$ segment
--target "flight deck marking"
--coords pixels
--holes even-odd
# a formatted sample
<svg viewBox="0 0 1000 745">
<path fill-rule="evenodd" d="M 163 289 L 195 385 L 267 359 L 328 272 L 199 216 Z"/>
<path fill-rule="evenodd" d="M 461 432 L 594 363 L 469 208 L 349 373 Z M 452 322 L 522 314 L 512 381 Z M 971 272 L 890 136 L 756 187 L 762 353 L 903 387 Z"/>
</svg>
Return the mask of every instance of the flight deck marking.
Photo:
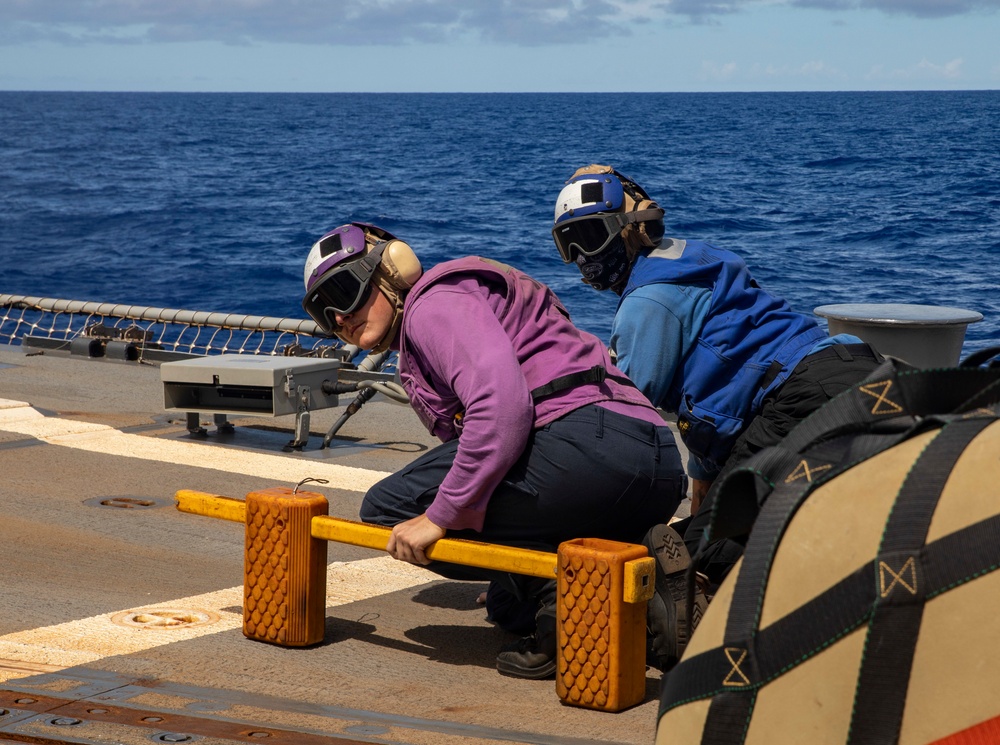
<svg viewBox="0 0 1000 745">
<path fill-rule="evenodd" d="M 217 447 L 195 442 L 175 441 L 124 433 L 110 426 L 43 415 L 27 403 L 0 399 L 0 430 L 29 436 L 50 444 L 91 452 L 221 471 L 266 479 L 270 482 L 286 482 L 297 483 L 308 477 L 327 479 L 339 489 L 363 493 L 390 473 L 311 460 L 305 461 L 285 456 L 264 454 Z"/>
<path fill-rule="evenodd" d="M 314 461 L 304 462 L 287 457 L 218 448 L 194 442 L 169 441 L 125 433 L 105 425 L 45 416 L 24 402 L 0 399 L 0 430 L 33 437 L 50 444 L 98 453 L 225 471 L 277 481 L 298 482 L 307 477 L 328 479 L 340 489 L 363 492 L 389 473 Z M 112 618 L 133 608 L 69 622 L 0 636 L 0 659 L 13 663 L 0 666 L 0 681 L 24 676 L 17 663 L 62 668 L 83 664 L 108 657 L 133 653 L 176 642 L 242 628 L 242 614 L 222 609 L 243 606 L 243 585 L 206 594 L 161 602 L 148 608 L 202 608 L 218 614 L 219 622 L 158 630 L 147 628 L 127 629 L 113 623 Z M 422 568 L 384 556 L 371 559 L 330 564 L 327 577 L 327 608 L 403 590 L 438 579 Z"/>
<path fill-rule="evenodd" d="M 146 608 L 198 608 L 210 611 L 220 619 L 215 623 L 161 628 L 140 627 L 128 628 L 115 623 L 114 619 L 129 610 L 118 611 L 55 625 L 22 631 L 0 636 L 0 682 L 31 675 L 40 664 L 50 671 L 91 663 L 108 657 L 132 654 L 169 644 L 242 628 L 242 613 L 224 609 L 243 606 L 243 589 L 241 585 L 205 594 L 161 602 Z M 376 558 L 329 564 L 327 572 L 326 607 L 330 608 L 405 590 L 440 579 L 423 568 L 383 556 Z M 19 663 L 27 667 L 19 670 Z"/>
</svg>

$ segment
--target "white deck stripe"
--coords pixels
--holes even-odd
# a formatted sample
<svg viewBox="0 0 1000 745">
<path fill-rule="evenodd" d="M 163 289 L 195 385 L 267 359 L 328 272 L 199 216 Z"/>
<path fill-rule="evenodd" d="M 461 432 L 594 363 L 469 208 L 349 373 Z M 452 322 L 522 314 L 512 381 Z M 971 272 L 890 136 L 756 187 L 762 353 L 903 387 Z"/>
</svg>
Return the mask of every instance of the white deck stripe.
<svg viewBox="0 0 1000 745">
<path fill-rule="evenodd" d="M 123 433 L 109 426 L 42 415 L 27 403 L 0 399 L 0 430 L 32 437 L 50 444 L 103 454 L 206 468 L 295 483 L 306 477 L 330 479 L 330 487 L 362 492 L 389 474 L 370 470 L 234 450 L 190 442 L 180 442 Z M 122 627 L 111 621 L 116 612 L 42 628 L 27 630 L 0 637 L 0 682 L 35 674 L 47 667 L 59 669 L 92 662 L 111 656 L 130 654 L 171 643 L 242 628 L 242 615 L 221 609 L 243 606 L 243 586 L 127 610 L 181 609 L 211 611 L 219 616 L 219 621 L 206 625 L 164 629 Z M 421 568 L 383 556 L 371 559 L 329 565 L 327 579 L 327 608 L 402 590 L 432 581 L 438 577 Z"/>
<path fill-rule="evenodd" d="M 273 482 L 297 483 L 306 477 L 328 479 L 329 487 L 364 493 L 389 473 L 316 461 L 241 451 L 193 442 L 184 442 L 124 433 L 106 425 L 45 416 L 25 402 L 0 399 L 0 430 L 34 437 L 47 443 L 91 452 L 223 471 L 257 477 Z"/>
<path fill-rule="evenodd" d="M 243 606 L 243 586 L 238 586 L 214 592 L 126 610 L 180 609 L 210 611 L 218 615 L 220 620 L 212 624 L 168 629 L 122 627 L 111 620 L 116 612 L 51 626 L 17 632 L 0 637 L 0 682 L 37 674 L 48 667 L 50 671 L 94 662 L 107 657 L 132 654 L 164 645 L 242 628 L 242 615 L 221 609 Z M 334 607 L 410 588 L 436 580 L 438 576 L 422 568 L 383 556 L 350 562 L 337 562 L 329 565 L 327 575 L 327 608 Z"/>
</svg>

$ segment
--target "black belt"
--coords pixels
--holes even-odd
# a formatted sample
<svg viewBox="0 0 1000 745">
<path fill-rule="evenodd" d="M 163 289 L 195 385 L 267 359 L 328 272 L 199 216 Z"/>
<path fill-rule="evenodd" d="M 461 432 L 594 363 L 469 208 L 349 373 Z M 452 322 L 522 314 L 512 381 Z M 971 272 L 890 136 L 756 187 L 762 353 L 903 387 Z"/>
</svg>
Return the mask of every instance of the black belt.
<svg viewBox="0 0 1000 745">
<path fill-rule="evenodd" d="M 851 361 L 856 358 L 866 358 L 881 362 L 885 358 L 866 343 L 854 344 L 842 344 L 838 343 L 807 355 L 798 363 L 820 361 L 836 357 L 846 362 Z M 759 387 L 766 390 L 784 368 L 783 364 L 776 360 L 772 362 L 762 378 Z"/>
<path fill-rule="evenodd" d="M 590 369 L 573 373 L 558 377 L 548 383 L 533 389 L 530 393 L 532 399 L 536 401 L 560 391 L 589 383 L 599 383 L 608 378 L 624 385 L 634 386 L 631 380 L 625 377 L 608 374 L 607 369 L 602 365 L 596 365 Z"/>
<path fill-rule="evenodd" d="M 838 343 L 806 356 L 802 361 L 816 361 L 834 357 L 838 357 L 845 361 L 850 361 L 858 357 L 872 359 L 878 361 L 882 361 L 883 357 L 867 343 L 851 344 L 840 344 Z"/>
</svg>

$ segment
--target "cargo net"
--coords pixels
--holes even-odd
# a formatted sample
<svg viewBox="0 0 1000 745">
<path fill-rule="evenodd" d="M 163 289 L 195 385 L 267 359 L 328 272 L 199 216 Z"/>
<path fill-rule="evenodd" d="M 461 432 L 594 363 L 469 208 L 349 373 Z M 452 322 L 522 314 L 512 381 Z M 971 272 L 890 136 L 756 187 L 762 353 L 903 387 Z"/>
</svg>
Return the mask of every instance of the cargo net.
<svg viewBox="0 0 1000 745">
<path fill-rule="evenodd" d="M 21 345 L 35 349 L 70 352 L 94 344 L 118 351 L 118 356 L 137 361 L 154 363 L 189 357 L 224 353 L 334 358 L 356 363 L 364 354 L 358 348 L 324 336 L 314 322 L 305 320 L 160 308 L 0 294 L 0 344 Z"/>
</svg>

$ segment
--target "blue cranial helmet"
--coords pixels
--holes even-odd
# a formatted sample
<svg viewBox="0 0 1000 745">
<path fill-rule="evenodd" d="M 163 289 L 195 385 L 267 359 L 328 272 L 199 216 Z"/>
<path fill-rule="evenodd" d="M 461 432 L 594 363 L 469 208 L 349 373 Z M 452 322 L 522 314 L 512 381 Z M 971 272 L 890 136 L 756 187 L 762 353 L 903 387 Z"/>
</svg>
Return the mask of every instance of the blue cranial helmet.
<svg viewBox="0 0 1000 745">
<path fill-rule="evenodd" d="M 552 235 L 561 257 L 565 263 L 576 263 L 584 274 L 584 281 L 597 287 L 597 283 L 589 281 L 595 273 L 597 264 L 614 264 L 614 271 L 606 266 L 600 274 L 618 278 L 609 284 L 602 282 L 600 289 L 620 287 L 631 263 L 641 250 L 657 246 L 664 235 L 663 212 L 638 184 L 608 166 L 592 165 L 577 170 L 560 192 L 556 202 Z"/>
</svg>

